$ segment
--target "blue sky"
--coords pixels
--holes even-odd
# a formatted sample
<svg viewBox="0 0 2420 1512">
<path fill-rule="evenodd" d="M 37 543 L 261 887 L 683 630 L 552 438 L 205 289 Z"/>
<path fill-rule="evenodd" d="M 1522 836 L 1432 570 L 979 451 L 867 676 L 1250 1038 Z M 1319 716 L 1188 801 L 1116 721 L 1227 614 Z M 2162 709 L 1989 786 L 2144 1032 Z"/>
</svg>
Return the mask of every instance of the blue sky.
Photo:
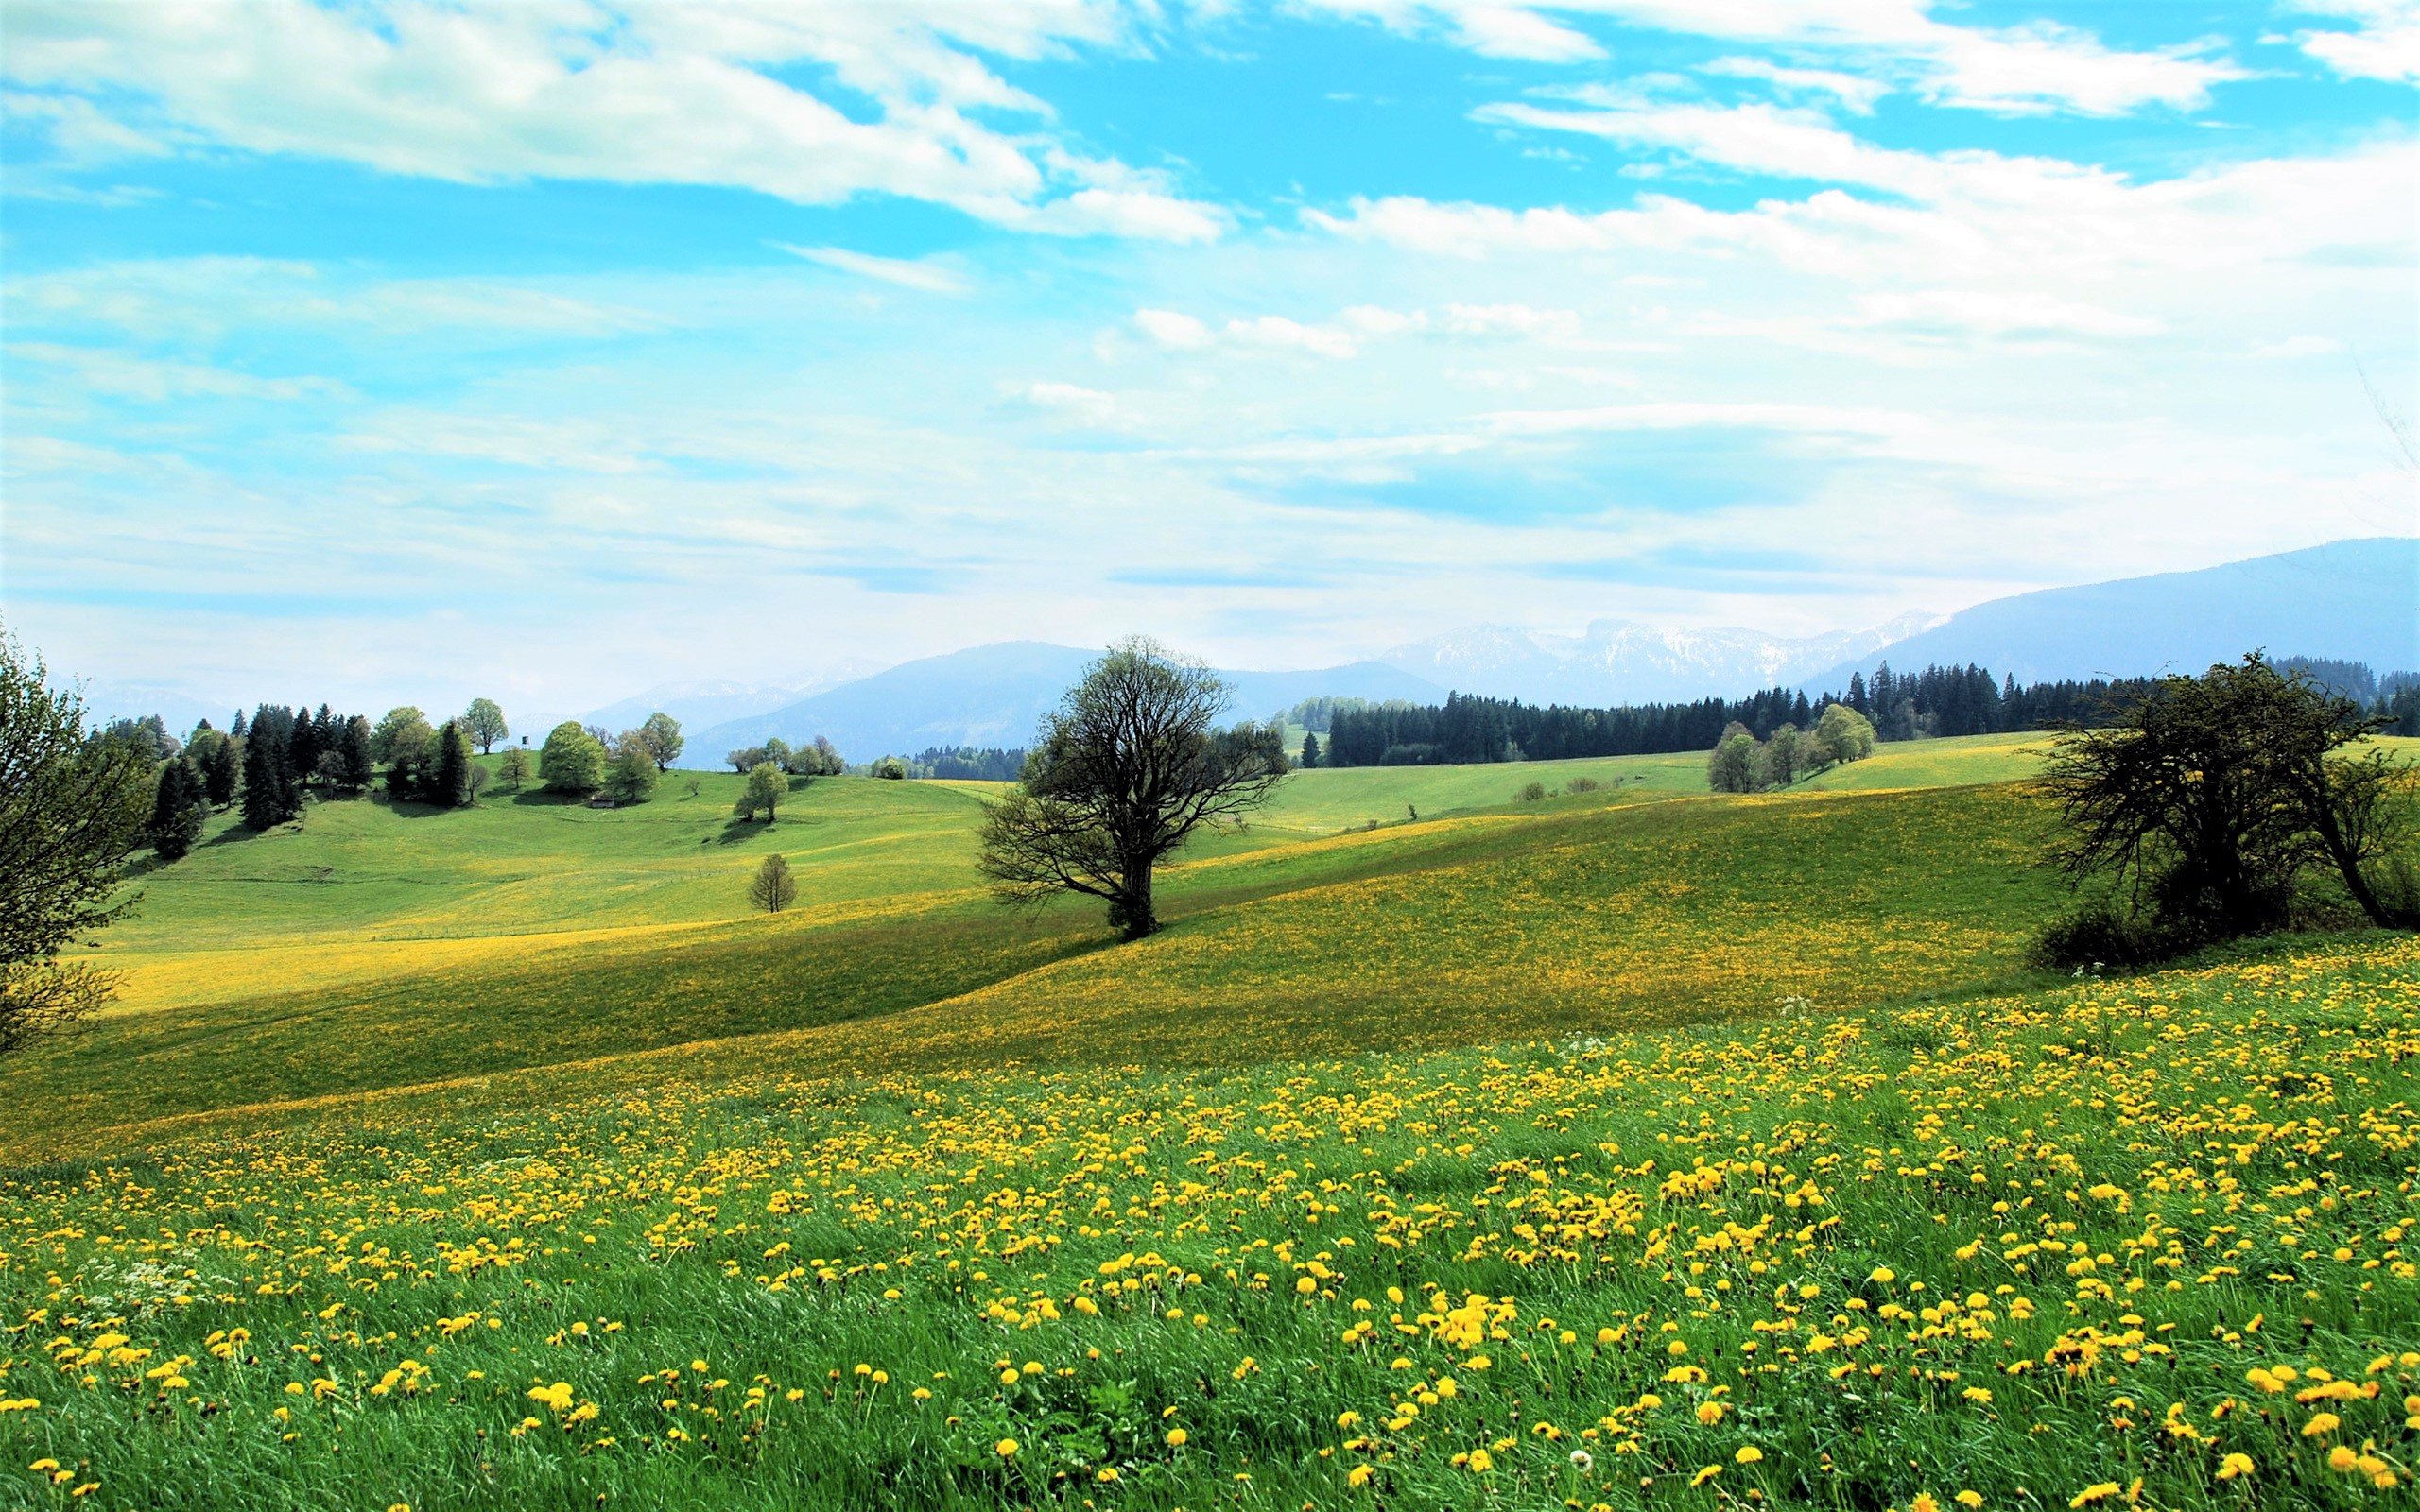
<svg viewBox="0 0 2420 1512">
<path fill-rule="evenodd" d="M 2414 414 L 2420 7 L 2410 0 L 2068 5 L 1830 0 L 1302 0 L 1288 5 L 932 0 L 850 4 L 7 4 L 3 5 L 5 444 L 0 610 L 60 670 L 231 698 L 451 707 L 476 692 L 559 713 L 670 679 L 780 680 L 1016 636 L 1090 644 L 1141 629 L 1229 664 L 1322 665 L 1480 621 L 1567 631 L 1600 616 L 1809 634 L 2024 591 L 2416 528 L 2414 480 L 2378 410 Z"/>
</svg>

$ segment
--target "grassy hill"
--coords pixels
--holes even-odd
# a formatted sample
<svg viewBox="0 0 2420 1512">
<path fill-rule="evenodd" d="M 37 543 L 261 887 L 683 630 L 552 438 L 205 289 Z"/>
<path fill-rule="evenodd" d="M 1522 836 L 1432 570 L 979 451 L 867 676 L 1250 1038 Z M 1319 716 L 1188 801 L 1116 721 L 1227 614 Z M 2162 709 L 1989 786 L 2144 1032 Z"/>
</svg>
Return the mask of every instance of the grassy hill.
<svg viewBox="0 0 2420 1512">
<path fill-rule="evenodd" d="M 83 1030 L 0 1065 L 0 1089 L 47 1088 L 4 1138 L 21 1157 L 88 1148 L 147 1121 L 783 1031 L 826 1032 L 792 1053 L 860 1066 L 1130 1056 L 1139 1035 L 1168 1059 L 1234 1061 L 1299 1049 L 1440 1044 L 1738 1017 L 1795 996 L 1841 1006 L 1988 981 L 2014 970 L 2023 937 L 2053 901 L 2046 877 L 2024 863 L 2036 819 L 2012 789 L 1985 788 L 1724 799 L 1688 796 L 1670 760 L 1304 773 L 1289 783 L 1270 822 L 1201 845 L 1167 872 L 1161 894 L 1171 928 L 1139 948 L 1110 950 L 1097 909 L 1071 902 L 1021 916 L 992 904 L 971 868 L 982 785 L 824 779 L 802 789 L 773 826 L 732 821 L 735 776 L 669 782 L 655 802 L 607 812 L 522 794 L 453 814 L 364 800 L 314 805 L 300 829 L 255 836 L 224 816 L 187 860 L 144 877 L 141 912 L 109 936 L 101 959 L 130 971 L 125 1002 Z M 1600 773 L 1601 790 L 1366 830 L 1324 824 L 1376 800 L 1449 805 L 1537 773 Z M 801 878 L 801 905 L 776 918 L 747 914 L 743 886 L 761 854 L 780 849 Z"/>
</svg>

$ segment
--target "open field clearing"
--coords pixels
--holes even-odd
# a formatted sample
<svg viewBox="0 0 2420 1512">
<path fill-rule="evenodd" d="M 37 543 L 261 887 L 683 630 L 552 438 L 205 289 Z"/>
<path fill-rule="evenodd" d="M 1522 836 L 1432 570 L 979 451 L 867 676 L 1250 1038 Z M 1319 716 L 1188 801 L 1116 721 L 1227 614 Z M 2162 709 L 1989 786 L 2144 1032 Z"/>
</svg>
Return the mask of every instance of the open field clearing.
<svg viewBox="0 0 2420 1512">
<path fill-rule="evenodd" d="M 811 1063 L 601 1092 L 566 1074 L 550 1107 L 499 1109 L 467 1088 L 335 1104 L 295 1127 L 165 1140 L 129 1162 L 19 1170 L 4 1190 L 10 1496 L 37 1506 L 88 1484 L 164 1507 L 1053 1504 L 1111 1506 L 1900 1505 L 1972 1491 L 1983 1505 L 2369 1506 L 2411 1470 L 2420 1322 L 2407 1245 L 2420 1156 L 2420 946 L 2375 936 L 2149 977 L 1933 1006 L 1465 1051 L 1303 1059 L 1245 1069 L 960 1070 L 826 1081 Z"/>
<path fill-rule="evenodd" d="M 160 925 L 102 955 L 133 971 L 128 1003 L 77 1035 L 26 1051 L 0 1067 L 0 1089 L 44 1089 L 0 1140 L 20 1158 L 108 1147 L 111 1129 L 190 1113 L 474 1075 L 773 1031 L 816 1030 L 814 1055 L 863 1069 L 1009 1060 L 1230 1062 L 1290 1054 L 1452 1044 L 1757 1015 L 1793 995 L 1836 1008 L 1986 983 L 2017 969 L 2023 939 L 2056 901 L 2049 878 L 2027 862 L 2043 818 L 2014 787 L 1644 801 L 1611 792 L 1289 843 L 1255 828 L 1256 844 L 1168 868 L 1162 888 L 1170 929 L 1138 947 L 1103 953 L 1098 910 L 1064 902 L 1024 916 L 993 906 L 971 874 L 913 854 L 914 825 L 931 824 L 944 857 L 959 849 L 974 796 L 923 784 L 826 779 L 797 795 L 793 817 L 748 829 L 746 856 L 692 857 L 723 825 L 659 804 L 614 812 L 512 805 L 461 816 L 513 833 L 495 849 L 536 860 L 526 898 L 481 879 L 497 865 L 468 830 L 459 851 L 378 855 L 378 826 L 414 842 L 446 823 L 367 803 L 315 806 L 302 830 L 242 841 L 251 872 L 171 869 L 147 879 L 144 911 L 184 917 L 215 951 L 162 951 Z M 742 914 L 741 885 L 757 849 L 797 844 L 804 905 L 775 917 Z M 572 910 L 584 885 L 598 888 L 602 914 L 697 912 L 718 895 L 721 919 L 532 930 L 533 914 Z M 947 885 L 878 899 L 866 873 L 921 875 Z M 246 880 L 323 866 L 358 885 Z M 245 949 L 241 913 L 262 896 L 280 905 Z M 347 895 L 365 900 L 360 940 L 335 938 Z M 389 901 L 411 886 L 452 902 L 403 915 Z M 435 919 L 501 933 L 396 938 Z M 583 871 L 564 836 L 599 836 L 600 860 Z M 871 837 L 864 845 L 822 846 L 852 827 Z"/>
</svg>

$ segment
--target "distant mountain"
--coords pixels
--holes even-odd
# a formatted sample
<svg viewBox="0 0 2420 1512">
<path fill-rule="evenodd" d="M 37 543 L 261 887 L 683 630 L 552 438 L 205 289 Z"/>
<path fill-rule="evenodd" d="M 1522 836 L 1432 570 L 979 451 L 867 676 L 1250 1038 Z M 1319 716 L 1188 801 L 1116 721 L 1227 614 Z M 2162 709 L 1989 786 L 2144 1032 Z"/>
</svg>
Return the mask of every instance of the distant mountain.
<svg viewBox="0 0 2420 1512">
<path fill-rule="evenodd" d="M 1871 628 L 1805 639 L 1783 638 L 1743 628 L 1670 629 L 1614 619 L 1592 622 L 1581 636 L 1565 636 L 1487 625 L 1397 647 L 1380 659 L 1389 666 L 1460 691 L 1543 703 L 1589 706 L 1738 696 L 1762 688 L 1794 684 L 1811 673 L 1912 635 L 1940 622 L 1940 616 L 1913 613 Z"/>
<path fill-rule="evenodd" d="M 779 684 L 749 684 L 722 679 L 666 682 L 630 697 L 577 716 L 581 723 L 598 725 L 614 731 L 637 726 L 654 712 L 667 713 L 688 729 L 715 726 L 770 712 L 881 670 L 884 663 L 869 659 L 852 659 L 820 676 Z"/>
<path fill-rule="evenodd" d="M 88 726 L 104 725 L 117 719 L 160 714 L 168 730 L 182 741 L 206 717 L 216 729 L 227 730 L 238 706 L 232 703 L 214 704 L 161 685 L 102 679 L 87 679 L 80 684 Z"/>
<path fill-rule="evenodd" d="M 2024 681 L 2198 671 L 2260 647 L 2276 656 L 2303 655 L 2365 662 L 2376 671 L 2420 669 L 2420 539 L 2372 537 L 2208 568 L 2025 593 L 1975 606 L 1921 633 L 1852 656 L 1800 682 L 1811 693 L 1843 689 L 1852 671 L 1870 674 L 1883 659 L 1903 672 L 1931 664 L 1977 664 Z"/>
<path fill-rule="evenodd" d="M 793 744 L 825 735 L 852 761 L 953 746 L 1014 747 L 1028 742 L 1039 721 L 1099 653 L 1030 641 L 989 645 L 908 662 L 763 713 L 754 713 L 690 732 L 683 764 L 697 768 L 716 765 L 726 750 L 754 746 L 774 735 Z M 1361 662 L 1315 672 L 1221 672 L 1236 688 L 1233 716 L 1259 718 L 1318 695 L 1439 701 L 1445 689 L 1377 662 Z"/>
</svg>

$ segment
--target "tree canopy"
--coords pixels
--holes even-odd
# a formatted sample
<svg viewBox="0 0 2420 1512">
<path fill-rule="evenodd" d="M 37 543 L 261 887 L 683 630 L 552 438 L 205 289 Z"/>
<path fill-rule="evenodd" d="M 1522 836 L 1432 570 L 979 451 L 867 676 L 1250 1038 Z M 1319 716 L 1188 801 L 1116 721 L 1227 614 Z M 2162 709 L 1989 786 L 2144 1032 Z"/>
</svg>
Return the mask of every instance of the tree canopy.
<svg viewBox="0 0 2420 1512">
<path fill-rule="evenodd" d="M 2311 874 L 2331 879 L 2369 923 L 2411 928 L 2411 907 L 2384 894 L 2370 873 L 2393 844 L 2401 805 L 2389 802 L 2391 787 L 2407 775 L 2379 748 L 2346 752 L 2378 723 L 2350 699 L 2330 694 L 2304 671 L 2286 676 L 2256 652 L 2238 664 L 2214 666 L 2202 676 L 2161 678 L 2103 730 L 2070 730 L 2055 745 L 2047 782 L 2066 822 L 2050 858 L 2076 883 L 2106 877 L 2116 896 L 2048 941 L 2051 954 L 2123 961 L 2283 927 Z"/>
<path fill-rule="evenodd" d="M 492 752 L 494 746 L 510 737 L 510 731 L 503 712 L 497 703 L 489 698 L 480 697 L 473 699 L 459 723 L 469 739 L 478 745 L 481 753 Z"/>
<path fill-rule="evenodd" d="M 150 765 L 142 751 L 121 740 L 87 737 L 79 696 L 49 687 L 43 662 L 0 631 L 0 1053 L 10 1051 L 103 1004 L 113 992 L 115 976 L 82 962 L 60 962 L 60 952 L 123 916 L 133 900 L 112 901 L 125 858 L 144 828 L 152 801 Z"/>
<path fill-rule="evenodd" d="M 1015 790 L 987 816 L 978 865 L 1003 902 L 1026 905 L 1064 890 L 1103 899 L 1113 926 L 1128 940 L 1143 938 L 1159 927 L 1152 897 L 1152 869 L 1204 825 L 1236 824 L 1265 799 L 1288 771 L 1281 728 L 1247 722 L 1223 730 L 1214 727 L 1231 697 L 1227 685 L 1199 662 L 1173 655 L 1152 641 L 1136 637 L 1113 647 L 1045 719 Z"/>
</svg>

